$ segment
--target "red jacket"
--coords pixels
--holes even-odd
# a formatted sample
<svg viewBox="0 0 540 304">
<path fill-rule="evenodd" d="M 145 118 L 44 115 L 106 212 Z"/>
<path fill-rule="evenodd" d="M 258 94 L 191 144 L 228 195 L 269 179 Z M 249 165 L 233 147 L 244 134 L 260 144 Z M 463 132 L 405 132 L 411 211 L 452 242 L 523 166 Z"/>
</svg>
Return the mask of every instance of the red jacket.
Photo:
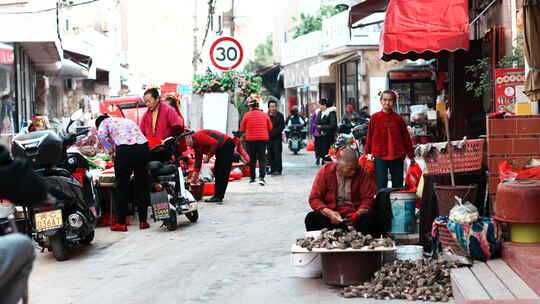
<svg viewBox="0 0 540 304">
<path fill-rule="evenodd" d="M 345 216 L 362 208 L 371 209 L 374 205 L 374 198 L 376 191 L 375 178 L 360 168 L 359 168 L 351 183 L 351 199 L 354 211 L 349 208 L 337 208 L 337 178 L 336 163 L 328 163 L 320 169 L 313 183 L 309 199 L 310 206 L 315 211 L 325 208 L 336 210 Z"/>
<path fill-rule="evenodd" d="M 218 131 L 210 130 L 201 130 L 196 132 L 191 135 L 193 140 L 193 149 L 195 153 L 195 158 L 194 171 L 198 172 L 201 168 L 202 163 L 203 155 L 207 155 L 210 157 L 215 154 L 216 150 L 217 150 L 223 146 L 227 140 L 232 139 L 227 135 Z"/>
<path fill-rule="evenodd" d="M 184 128 L 185 128 L 183 119 L 181 115 L 173 108 L 164 102 L 160 102 L 158 106 L 159 111 L 156 124 L 156 128 L 155 133 L 152 127 L 152 111 L 147 110 L 143 116 L 140 125 L 140 127 L 144 135 L 148 137 L 154 137 L 158 138 L 162 140 L 168 137 L 177 135 L 183 132 Z"/>
<path fill-rule="evenodd" d="M 379 158 L 390 160 L 401 158 L 407 156 L 411 159 L 415 158 L 410 136 L 403 118 L 395 112 L 387 113 L 381 111 L 372 115 L 369 124 L 365 148 L 365 152 Z"/>
<path fill-rule="evenodd" d="M 272 129 L 272 124 L 270 119 L 267 114 L 259 110 L 252 110 L 245 114 L 240 127 L 240 131 L 244 132 L 246 141 L 269 141 L 269 133 Z"/>
</svg>

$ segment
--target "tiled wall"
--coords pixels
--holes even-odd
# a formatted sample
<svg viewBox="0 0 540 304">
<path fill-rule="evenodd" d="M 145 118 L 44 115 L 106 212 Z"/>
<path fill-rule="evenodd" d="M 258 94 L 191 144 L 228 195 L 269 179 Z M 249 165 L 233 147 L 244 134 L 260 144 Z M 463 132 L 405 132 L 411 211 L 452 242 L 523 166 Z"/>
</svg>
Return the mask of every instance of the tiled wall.
<svg viewBox="0 0 540 304">
<path fill-rule="evenodd" d="M 490 200 L 494 202 L 497 186 L 499 182 L 498 171 L 498 167 L 500 163 L 506 160 L 517 159 L 540 158 L 540 115 L 527 115 L 525 116 L 513 116 L 502 118 L 488 118 L 487 122 L 488 148 L 488 161 L 489 177 L 488 181 L 489 185 Z"/>
</svg>

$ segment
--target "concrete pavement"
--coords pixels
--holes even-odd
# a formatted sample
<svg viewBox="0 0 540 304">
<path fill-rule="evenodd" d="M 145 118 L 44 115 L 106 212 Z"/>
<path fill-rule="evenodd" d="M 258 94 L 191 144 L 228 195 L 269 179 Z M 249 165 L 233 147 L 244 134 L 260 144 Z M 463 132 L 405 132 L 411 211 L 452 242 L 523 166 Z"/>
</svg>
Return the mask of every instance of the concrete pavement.
<svg viewBox="0 0 540 304">
<path fill-rule="evenodd" d="M 127 233 L 112 232 L 105 228 L 98 228 L 96 239 L 92 245 L 77 252 L 71 260 L 64 262 L 56 262 L 50 253 L 39 254 L 30 281 L 30 303 L 43 304 L 75 303 L 79 304 L 136 303 L 350 303 L 380 303 L 383 301 L 351 299 L 342 299 L 336 290 L 328 287 L 320 280 L 291 278 L 290 246 L 304 231 L 303 218 L 308 211 L 307 196 L 316 171 L 312 153 L 306 152 L 295 157 L 285 150 L 284 155 L 285 176 L 267 178 L 267 186 L 249 185 L 247 178 L 231 183 L 223 206 L 200 203 L 200 216 L 198 224 L 191 224 L 182 216 L 180 228 L 173 232 L 160 228 L 158 223 L 151 223 L 151 229 L 142 231 L 132 224 Z M 411 302 L 392 301 L 392 303 L 407 303 Z"/>
</svg>

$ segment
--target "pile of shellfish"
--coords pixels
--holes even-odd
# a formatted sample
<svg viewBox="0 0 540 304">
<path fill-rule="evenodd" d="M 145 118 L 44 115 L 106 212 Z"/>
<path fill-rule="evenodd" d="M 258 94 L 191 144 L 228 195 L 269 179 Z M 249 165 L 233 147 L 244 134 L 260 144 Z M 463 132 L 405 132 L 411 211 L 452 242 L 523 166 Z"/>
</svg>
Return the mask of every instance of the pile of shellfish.
<svg viewBox="0 0 540 304">
<path fill-rule="evenodd" d="M 297 240 L 296 245 L 311 251 L 315 248 L 322 248 L 330 250 L 333 249 L 345 249 L 349 248 L 358 249 L 373 249 L 394 247 L 394 242 L 389 238 L 376 239 L 369 235 L 364 235 L 361 233 L 356 231 L 353 226 L 349 226 L 345 229 L 339 228 L 331 230 L 327 229 L 322 229 L 320 235 L 317 237 L 308 237 Z"/>
<path fill-rule="evenodd" d="M 456 264 L 442 260 L 432 259 L 425 259 L 414 261 L 397 261 L 384 265 L 380 270 L 376 272 L 372 280 L 361 285 L 345 287 L 340 294 L 346 298 L 371 298 L 382 300 L 405 299 L 411 301 L 448 302 L 452 295 L 452 291 L 450 273 L 452 268 L 456 268 Z"/>
</svg>

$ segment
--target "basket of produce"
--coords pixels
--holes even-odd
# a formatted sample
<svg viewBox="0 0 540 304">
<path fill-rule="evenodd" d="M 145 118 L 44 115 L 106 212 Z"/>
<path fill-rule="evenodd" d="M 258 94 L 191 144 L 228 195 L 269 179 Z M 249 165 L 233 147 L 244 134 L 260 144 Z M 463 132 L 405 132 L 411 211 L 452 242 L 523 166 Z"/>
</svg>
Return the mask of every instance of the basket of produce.
<svg viewBox="0 0 540 304">
<path fill-rule="evenodd" d="M 482 166 L 483 149 L 484 145 L 484 139 L 476 139 L 474 140 L 467 140 L 459 142 L 457 141 L 452 142 L 453 150 L 452 156 L 454 169 L 454 173 L 460 173 L 480 170 Z M 432 151 L 423 157 L 427 168 L 426 174 L 446 174 L 450 173 L 450 155 L 444 145 L 440 144 L 433 144 L 431 147 L 441 146 L 443 148 L 435 149 L 429 149 Z"/>
<path fill-rule="evenodd" d="M 325 229 L 321 230 L 320 236 L 314 237 L 308 237 L 297 240 L 297 247 L 304 248 L 306 252 L 312 252 L 319 253 L 321 257 L 322 271 L 323 280 L 326 284 L 336 286 L 346 286 L 354 284 L 360 284 L 370 280 L 375 272 L 381 268 L 384 252 L 395 252 L 396 248 L 394 242 L 390 239 L 386 238 L 382 239 L 376 239 L 369 235 L 365 235 L 356 231 L 351 225 L 345 229 L 340 228 L 331 230 Z"/>
</svg>

